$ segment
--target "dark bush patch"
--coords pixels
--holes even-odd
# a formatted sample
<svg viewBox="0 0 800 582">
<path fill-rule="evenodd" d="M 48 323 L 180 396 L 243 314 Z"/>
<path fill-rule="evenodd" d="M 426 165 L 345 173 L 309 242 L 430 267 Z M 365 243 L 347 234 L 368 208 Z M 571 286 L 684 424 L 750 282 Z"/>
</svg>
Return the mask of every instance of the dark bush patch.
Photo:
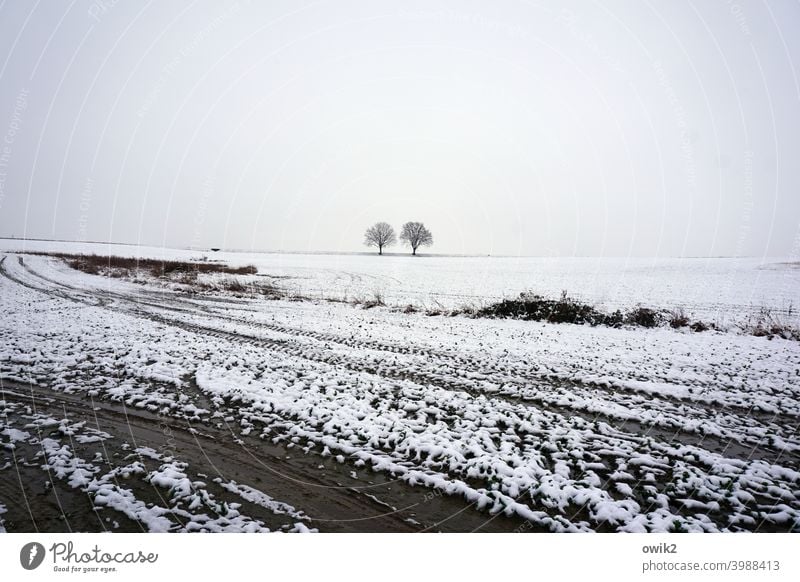
<svg viewBox="0 0 800 582">
<path fill-rule="evenodd" d="M 472 314 L 478 317 L 509 318 L 556 323 L 565 323 L 599 325 L 614 327 L 629 325 L 650 328 L 661 325 L 665 320 L 663 312 L 651 308 L 640 306 L 625 312 L 618 310 L 608 313 L 570 297 L 563 291 L 559 299 L 550 299 L 533 293 L 521 293 L 517 299 L 507 299 L 481 309 Z M 672 313 L 668 320 L 673 327 L 689 326 L 689 318 L 681 311 Z M 690 328 L 709 329 L 703 322 L 695 322 Z"/>
<path fill-rule="evenodd" d="M 510 318 L 557 323 L 587 323 L 594 325 L 601 323 L 607 316 L 588 305 L 580 303 L 563 293 L 560 299 L 548 299 L 539 295 L 525 293 L 521 293 L 517 299 L 506 299 L 502 301 L 478 310 L 477 315 L 482 317 Z"/>
<path fill-rule="evenodd" d="M 599 321 L 598 319 L 598 324 L 606 325 L 612 327 L 620 327 L 625 321 L 625 316 L 620 310 L 616 310 L 609 315 L 603 315 Z"/>
<path fill-rule="evenodd" d="M 650 328 L 655 327 L 660 323 L 662 318 L 660 313 L 652 309 L 639 306 L 627 313 L 625 317 L 625 322 L 629 324 Z"/>
</svg>

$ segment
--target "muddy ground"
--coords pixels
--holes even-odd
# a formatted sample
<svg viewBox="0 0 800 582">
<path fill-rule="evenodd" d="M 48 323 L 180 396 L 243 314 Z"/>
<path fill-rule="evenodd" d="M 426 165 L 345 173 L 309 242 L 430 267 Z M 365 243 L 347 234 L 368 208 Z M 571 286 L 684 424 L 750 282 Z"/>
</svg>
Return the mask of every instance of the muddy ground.
<svg viewBox="0 0 800 582">
<path fill-rule="evenodd" d="M 218 497 L 227 493 L 210 480 L 216 476 L 268 492 L 272 497 L 300 508 L 311 517 L 306 526 L 332 532 L 378 532 L 449 531 L 509 532 L 533 529 L 525 520 L 484 514 L 461 499 L 434 491 L 411 487 L 401 481 L 387 479 L 384 475 L 337 462 L 334 458 L 273 444 L 259 438 L 240 434 L 236 425 L 221 422 L 181 420 L 118 403 L 54 392 L 46 388 L 2 380 L 0 394 L 7 403 L 20 406 L 3 418 L 3 425 L 32 433 L 33 414 L 84 425 L 111 435 L 100 442 L 81 444 L 64 436 L 56 425 L 36 431 L 37 438 L 57 438 L 69 443 L 80 457 L 90 459 L 100 453 L 108 466 L 120 465 L 138 447 L 148 447 L 189 464 L 192 479 L 204 480 Z M 0 451 L 0 499 L 8 500 L 4 526 L 10 532 L 118 531 L 143 532 L 143 526 L 117 511 L 94 505 L 90 496 L 70 486 L 42 467 L 41 446 L 17 442 L 15 448 Z M 169 507 L 164 491 L 135 477 L 124 480 L 125 487 L 133 491 L 137 498 Z M 280 516 L 246 501 L 246 513 L 277 530 L 281 528 Z M 153 468 L 159 462 L 136 455 Z"/>
</svg>

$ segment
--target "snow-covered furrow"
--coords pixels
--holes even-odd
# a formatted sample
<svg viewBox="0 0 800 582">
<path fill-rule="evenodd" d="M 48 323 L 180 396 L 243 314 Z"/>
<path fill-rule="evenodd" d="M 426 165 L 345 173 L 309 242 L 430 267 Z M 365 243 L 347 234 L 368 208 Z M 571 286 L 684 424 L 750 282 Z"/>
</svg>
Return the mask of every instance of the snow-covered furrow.
<svg viewBox="0 0 800 582">
<path fill-rule="evenodd" d="M 796 389 L 800 352 L 796 342 L 781 340 L 768 341 L 728 334 L 698 334 L 659 330 L 615 330 L 566 325 L 557 326 L 511 321 L 494 323 L 460 318 L 401 317 L 380 309 L 368 313 L 328 303 L 321 319 L 318 304 L 251 301 L 248 305 L 221 302 L 208 306 L 181 297 L 165 298 L 162 290 L 154 292 L 161 303 L 141 302 L 151 291 L 142 291 L 142 286 L 112 281 L 127 292 L 120 297 L 135 300 L 141 307 L 164 307 L 164 300 L 175 310 L 187 313 L 208 312 L 221 322 L 284 333 L 291 337 L 305 336 L 354 348 L 417 355 L 427 361 L 435 358 L 451 367 L 505 372 L 507 377 L 534 382 L 560 380 L 606 389 L 730 409 L 758 416 L 760 412 L 800 417 Z M 37 274 L 40 270 L 50 272 L 50 280 L 64 278 L 77 282 L 75 272 L 50 259 L 35 256 Z"/>
<path fill-rule="evenodd" d="M 125 306 L 115 305 L 115 309 L 147 316 L 157 321 L 203 335 L 259 345 L 272 350 L 357 371 L 366 371 L 387 378 L 412 380 L 418 383 L 514 399 L 590 418 L 597 417 L 607 422 L 635 424 L 644 432 L 653 427 L 692 434 L 705 438 L 727 441 L 780 451 L 800 451 L 800 439 L 774 422 L 761 422 L 752 416 L 762 408 L 781 410 L 764 397 L 757 408 L 744 410 L 744 414 L 729 414 L 725 402 L 710 401 L 724 407 L 722 411 L 693 407 L 691 387 L 679 394 L 667 393 L 671 398 L 664 399 L 662 393 L 614 394 L 613 400 L 598 398 L 598 390 L 610 380 L 593 384 L 547 380 L 530 372 L 530 365 L 523 371 L 518 362 L 486 363 L 485 358 L 472 360 L 464 355 L 457 356 L 409 348 L 404 352 L 374 341 L 360 343 L 354 338 L 342 338 L 329 333 L 321 334 L 260 322 L 256 324 L 228 316 L 214 316 L 189 309 L 140 302 L 137 295 L 135 305 L 129 298 Z M 117 294 L 118 299 L 125 299 L 125 295 Z M 788 402 L 782 398 L 781 408 Z"/>
<path fill-rule="evenodd" d="M 529 371 L 536 365 L 549 374 L 570 369 L 571 363 L 556 360 L 554 346 L 566 336 L 557 326 L 535 325 L 535 333 L 521 331 L 520 322 L 438 320 L 439 336 L 429 318 L 376 310 L 368 313 L 348 306 L 251 301 L 252 312 L 222 306 L 194 310 L 178 297 L 162 304 L 138 305 L 120 283 L 112 303 L 85 302 L 70 289 L 35 277 L 20 262 L 5 260 L 0 281 L 4 319 L 0 327 L 0 375 L 32 378 L 61 389 L 86 390 L 83 382 L 92 377 L 91 389 L 101 396 L 127 398 L 138 390 L 143 399 L 153 395 L 152 382 L 158 383 L 156 406 L 194 404 L 180 401 L 183 386 L 192 381 L 243 428 L 278 442 L 291 442 L 323 455 L 340 455 L 357 466 L 366 465 L 411 484 L 436 487 L 469 500 L 491 512 L 514 514 L 557 531 L 608 529 L 631 531 L 680 529 L 703 530 L 800 527 L 800 474 L 797 469 L 796 427 L 753 420 L 739 408 L 717 413 L 693 404 L 693 392 L 686 390 L 685 403 L 657 391 L 600 389 L 579 382 L 548 385 Z M 797 411 L 797 348 L 756 337 L 735 346 L 750 363 L 734 358 L 723 375 L 745 366 L 750 370 L 742 385 L 730 387 L 732 402 L 759 401 L 758 392 L 781 392 L 781 415 Z M 576 374 L 629 381 L 627 366 L 637 360 L 621 353 L 621 371 L 609 375 L 616 351 L 599 358 L 609 345 L 634 347 L 636 332 L 642 352 L 670 346 L 670 351 L 645 357 L 653 367 L 689 349 L 657 332 L 566 327 L 585 350 L 573 353 L 586 368 Z M 609 419 L 630 420 L 764 445 L 785 453 L 769 461 L 732 457 L 708 450 L 701 441 L 666 440 L 632 430 L 630 424 L 615 428 Z M 705 350 L 725 349 L 725 340 L 709 333 Z M 694 384 L 700 384 L 707 370 L 690 371 Z M 381 348 L 406 343 L 410 354 Z M 315 319 L 319 334 L 295 332 L 309 328 Z M 762 355 L 770 366 L 752 364 Z M 673 334 L 697 342 L 694 335 Z M 670 363 L 659 368 L 668 377 Z M 769 349 L 784 350 L 773 358 Z M 240 319 L 252 316 L 255 326 Z"/>
<path fill-rule="evenodd" d="M 372 347 L 388 344 L 396 353 L 411 349 L 427 358 L 444 355 L 452 358 L 456 367 L 475 366 L 485 370 L 493 368 L 515 378 L 571 381 L 643 394 L 748 410 L 754 408 L 800 416 L 797 400 L 797 373 L 800 366 L 800 350 L 796 342 L 711 333 L 701 334 L 675 332 L 671 330 L 614 329 L 514 321 L 494 321 L 416 316 L 399 317 L 375 309 L 367 314 L 329 307 L 331 317 L 315 320 L 312 313 L 303 313 L 302 307 L 291 311 L 277 309 L 255 315 L 253 320 L 302 329 L 304 333 L 315 333 L 321 340 L 336 341 L 332 336 L 345 330 L 354 336 L 346 341 Z M 386 326 L 391 326 L 392 334 L 385 334 Z"/>
<path fill-rule="evenodd" d="M 280 426 L 280 419 L 290 419 L 284 423 L 285 434 L 274 438 L 298 437 L 312 440 L 322 446 L 339 449 L 380 469 L 414 477 L 418 467 L 448 476 L 454 483 L 439 482 L 447 490 L 475 496 L 497 511 L 513 506 L 505 496 L 495 500 L 493 491 L 514 499 L 528 491 L 534 504 L 543 503 L 537 484 L 548 483 L 548 503 L 565 511 L 576 502 L 589 510 L 589 520 L 604 512 L 621 511 L 615 497 L 606 495 L 612 476 L 626 473 L 633 457 L 637 466 L 630 480 L 660 482 L 689 494 L 680 482 L 687 476 L 675 473 L 675 467 L 681 467 L 696 475 L 715 471 L 716 466 L 738 467 L 759 473 L 784 470 L 780 466 L 754 461 L 739 461 L 679 443 L 664 443 L 619 432 L 600 422 L 590 422 L 502 402 L 402 381 L 390 386 L 366 376 L 353 378 L 337 368 L 323 369 L 301 360 L 288 360 L 282 368 L 271 364 L 255 378 L 242 365 L 230 370 L 210 365 L 198 371 L 198 385 L 228 401 L 249 403 L 255 418 L 266 419 L 267 426 Z M 468 487 L 470 481 L 498 484 L 497 489 Z M 791 491 L 798 474 L 790 470 L 784 491 Z M 711 503 L 719 498 L 709 495 Z M 581 528 L 589 524 L 571 524 Z"/>
<path fill-rule="evenodd" d="M 99 450 L 89 462 L 74 451 L 76 444 L 86 444 L 109 439 L 110 435 L 99 436 L 80 424 L 70 426 L 66 419 L 59 420 L 38 414 L 28 415 L 30 422 L 25 426 L 40 435 L 44 432 L 52 436 L 33 436 L 26 434 L 24 439 L 35 449 L 41 449 L 34 456 L 41 464 L 41 469 L 50 476 L 50 482 L 63 481 L 69 488 L 76 489 L 87 495 L 97 513 L 105 509 L 121 514 L 152 532 L 180 531 L 235 532 L 270 532 L 263 522 L 242 513 L 242 504 L 219 501 L 209 489 L 206 482 L 190 478 L 187 463 L 164 456 L 151 449 L 137 448 L 125 458 L 123 464 L 114 464 Z M 303 513 L 286 504 L 274 500 L 263 492 L 218 478 L 213 481 L 224 490 L 236 493 L 243 499 L 278 514 L 303 522 L 309 519 Z M 134 492 L 133 487 L 141 485 L 137 481 L 150 485 L 150 499 L 147 503 Z M 283 530 L 309 531 L 302 523 L 287 524 Z M 151 464 L 153 468 L 146 467 L 145 460 Z M 270 500 L 269 505 L 261 500 Z M 62 434 L 51 434 L 55 430 Z"/>
<path fill-rule="evenodd" d="M 584 413 L 603 414 L 607 417 L 629 421 L 635 419 L 642 420 L 641 411 L 633 410 L 629 401 L 610 406 L 606 403 L 596 404 L 594 394 L 575 394 L 582 388 L 569 385 L 566 390 L 553 387 L 544 392 L 532 393 L 527 384 L 522 391 L 508 388 L 514 383 L 500 384 L 509 377 L 505 377 L 492 382 L 492 376 L 481 374 L 480 387 L 488 392 L 495 392 L 499 390 L 508 395 L 534 401 L 543 404 L 556 405 Z M 732 436 L 730 431 L 720 430 L 702 419 L 698 420 L 702 415 L 684 405 L 678 410 L 676 415 L 664 410 L 662 404 L 656 414 L 646 412 L 644 416 L 646 422 L 649 416 L 655 418 L 649 422 L 667 428 L 675 428 L 724 437 Z M 409 377 L 416 380 L 440 382 L 444 379 L 448 385 L 476 390 L 475 382 L 461 378 L 454 382 L 455 374 L 439 374 L 435 377 L 427 377 L 421 372 L 414 370 L 415 366 L 403 361 L 398 368 L 395 355 L 394 367 L 387 370 L 379 355 L 372 357 L 373 363 L 370 367 L 382 375 Z M 352 363 L 346 361 L 326 342 L 321 360 L 353 368 Z M 755 439 L 762 442 L 767 430 L 763 427 L 749 427 L 744 433 L 749 433 L 750 443 Z M 228 327 L 216 331 L 244 339 L 253 338 Z M 675 416 L 694 418 L 691 422 L 675 422 Z M 293 351 L 308 358 L 302 347 Z M 440 362 L 434 362 L 437 368 L 441 369 L 447 365 Z M 199 331 L 208 331 L 215 332 L 214 328 L 205 327 Z M 472 370 L 466 373 L 473 377 L 480 375 Z M 794 448 L 794 443 L 779 443 Z M 589 405 L 576 405 L 575 401 L 586 403 Z M 286 350 L 286 344 L 277 347 Z M 739 418 L 728 415 L 729 420 Z M 651 404 L 645 399 L 644 404 Z M 748 425 L 753 423 L 748 419 Z M 199 330 L 194 326 L 193 331 Z M 768 428 L 775 429 L 774 425 Z"/>
<path fill-rule="evenodd" d="M 224 315 L 217 310 L 210 310 L 216 319 L 226 322 L 226 327 L 214 327 L 214 323 L 205 323 L 218 331 L 231 332 L 230 323 L 250 334 L 256 329 L 278 332 L 281 339 L 311 338 L 328 347 L 333 344 L 375 352 L 375 364 L 386 361 L 386 353 L 391 354 L 393 359 L 403 358 L 407 364 L 406 369 L 417 367 L 417 362 L 423 362 L 423 366 L 446 370 L 448 376 L 484 381 L 494 388 L 508 384 L 522 386 L 546 383 L 549 387 L 556 381 L 569 384 L 571 389 L 588 387 L 593 395 L 599 389 L 627 392 L 652 398 L 673 400 L 684 405 L 688 403 L 724 408 L 755 415 L 765 411 L 766 416 L 784 415 L 800 419 L 800 410 L 786 408 L 797 402 L 785 398 L 786 392 L 779 388 L 765 390 L 763 385 L 755 386 L 749 394 L 751 400 L 744 399 L 731 385 L 715 390 L 702 385 L 695 379 L 673 376 L 671 381 L 656 382 L 614 377 L 555 373 L 527 360 L 523 361 L 513 358 L 507 353 L 498 358 L 497 354 L 442 352 L 412 343 L 404 345 L 349 336 L 345 336 L 265 322 L 253 317 L 249 319 L 230 317 L 229 310 Z M 262 333 L 259 337 L 270 337 Z"/>
<path fill-rule="evenodd" d="M 577 415 L 608 422 L 635 425 L 645 432 L 655 427 L 697 435 L 706 438 L 775 450 L 779 453 L 800 451 L 800 438 L 791 424 L 785 427 L 771 421 L 762 421 L 752 415 L 758 409 L 740 414 L 729 414 L 724 406 L 717 410 L 692 406 L 691 402 L 616 393 L 610 398 L 598 398 L 599 388 L 555 379 L 546 384 L 541 378 L 520 381 L 504 372 L 477 370 L 473 367 L 452 368 L 449 361 L 395 355 L 388 361 L 386 354 L 367 349 L 354 351 L 337 345 L 312 340 L 300 341 L 291 334 L 281 335 L 259 333 L 245 327 L 215 324 L 213 320 L 204 318 L 203 324 L 181 322 L 177 325 L 185 330 L 204 336 L 262 347 L 287 355 L 330 365 L 334 368 L 366 373 L 386 379 L 410 380 L 418 384 L 484 395 L 491 399 L 509 399 L 531 405 L 548 407 L 562 414 Z M 183 318 L 153 316 L 167 325 L 174 325 Z M 198 317 L 192 316 L 190 321 L 197 321 Z"/>
</svg>

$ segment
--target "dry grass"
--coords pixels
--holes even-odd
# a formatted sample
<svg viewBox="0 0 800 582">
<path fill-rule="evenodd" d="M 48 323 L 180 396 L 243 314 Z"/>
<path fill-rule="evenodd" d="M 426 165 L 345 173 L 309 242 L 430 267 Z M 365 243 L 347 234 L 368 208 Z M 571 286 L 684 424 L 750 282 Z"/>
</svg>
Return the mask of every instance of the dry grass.
<svg viewBox="0 0 800 582">
<path fill-rule="evenodd" d="M 144 273 L 154 277 L 164 277 L 173 275 L 186 277 L 203 273 L 223 273 L 233 275 L 247 275 L 257 273 L 257 268 L 252 265 L 237 267 L 231 267 L 222 263 L 203 261 L 182 261 L 132 258 L 128 257 L 107 256 L 92 254 L 41 253 L 49 256 L 53 256 L 63 259 L 73 268 L 93 275 L 103 275 L 120 278 L 129 277 Z"/>
<path fill-rule="evenodd" d="M 187 289 L 188 291 L 217 292 L 223 292 L 230 293 L 241 296 L 263 296 L 272 299 L 292 298 L 287 295 L 286 291 L 277 287 L 269 282 L 261 281 L 254 281 L 250 282 L 232 277 L 228 277 L 212 282 L 196 282 Z"/>
<path fill-rule="evenodd" d="M 761 308 L 755 319 L 747 324 L 745 331 L 746 331 L 758 337 L 780 337 L 786 339 L 800 340 L 800 330 L 786 323 L 770 309 L 766 308 Z M 789 311 L 791 314 L 791 307 Z"/>
<path fill-rule="evenodd" d="M 689 318 L 685 313 L 684 308 L 679 308 L 670 312 L 668 320 L 671 327 L 676 329 L 685 327 L 689 326 L 691 322 Z"/>
</svg>

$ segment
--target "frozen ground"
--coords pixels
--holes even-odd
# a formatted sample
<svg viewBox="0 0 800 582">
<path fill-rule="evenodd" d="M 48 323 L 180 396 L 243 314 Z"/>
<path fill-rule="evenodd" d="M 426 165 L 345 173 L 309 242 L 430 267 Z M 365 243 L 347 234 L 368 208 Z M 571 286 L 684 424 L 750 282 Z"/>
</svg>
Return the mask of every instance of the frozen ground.
<svg viewBox="0 0 800 582">
<path fill-rule="evenodd" d="M 195 295 L 79 273 L 53 258 L 5 253 L 0 266 L 0 448 L 0 525 L 9 531 L 89 529 L 247 531 L 472 531 L 800 531 L 800 342 L 715 332 L 695 333 L 661 329 L 626 329 L 428 316 L 324 302 L 270 300 L 217 294 Z M 792 268 L 759 269 L 738 260 L 745 286 L 757 282 L 765 302 L 777 302 L 762 281 L 797 277 Z M 279 275 L 268 262 L 345 261 L 364 264 L 373 257 L 288 257 L 261 255 L 254 262 L 264 274 Z M 447 264 L 454 270 L 462 259 L 434 259 L 417 265 Z M 439 286 L 431 266 L 420 275 Z M 693 276 L 698 286 L 703 273 L 699 263 Z M 796 291 L 783 287 L 783 301 Z"/>
<path fill-rule="evenodd" d="M 151 247 L 0 239 L 0 250 L 54 251 L 152 258 L 190 259 L 205 256 L 235 265 L 254 264 L 262 275 L 271 275 L 282 286 L 301 295 L 323 298 L 367 299 L 379 292 L 387 303 L 397 305 L 411 304 L 425 308 L 480 306 L 529 291 L 557 298 L 564 289 L 574 297 L 607 309 L 626 309 L 639 304 L 658 309 L 684 309 L 689 316 L 725 327 L 752 321 L 764 307 L 786 324 L 800 325 L 800 261 L 786 258 L 698 258 L 674 259 L 608 258 L 459 257 L 390 255 L 305 254 L 204 252 Z"/>
</svg>

